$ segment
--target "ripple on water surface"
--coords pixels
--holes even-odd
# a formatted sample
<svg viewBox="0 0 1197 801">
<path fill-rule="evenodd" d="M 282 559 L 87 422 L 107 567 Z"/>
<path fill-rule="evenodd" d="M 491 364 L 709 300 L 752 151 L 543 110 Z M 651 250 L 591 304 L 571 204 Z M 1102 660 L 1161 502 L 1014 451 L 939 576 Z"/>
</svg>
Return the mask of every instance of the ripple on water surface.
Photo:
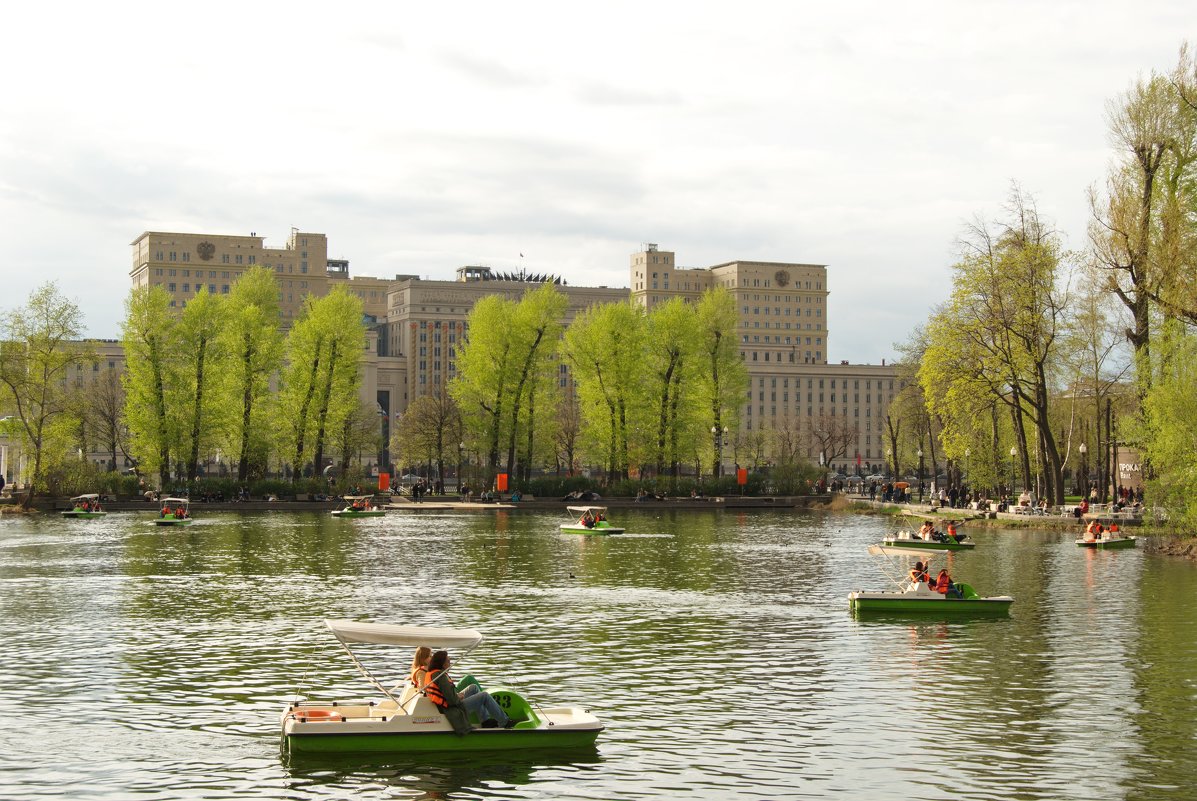
<svg viewBox="0 0 1197 801">
<path fill-rule="evenodd" d="M 950 570 L 985 593 L 1016 596 L 1010 619 L 855 619 L 847 612 L 847 591 L 886 586 L 864 551 L 890 528 L 886 520 L 848 515 L 619 510 L 628 536 L 594 537 L 560 534 L 558 516 L 531 513 L 419 514 L 350 521 L 313 514 L 208 514 L 186 529 L 157 529 L 143 516 L 117 513 L 99 521 L 0 520 L 0 676 L 13 717 L 0 735 L 0 797 L 281 798 L 782 798 L 823 797 L 1134 798 L 1143 786 L 1156 798 L 1193 798 L 1197 787 L 1187 767 L 1197 756 L 1197 631 L 1184 612 L 1197 598 L 1193 566 L 1154 559 L 1140 552 L 1083 552 L 1060 534 L 976 531 L 977 550 L 952 556 Z M 326 616 L 481 628 L 488 641 L 456 664 L 494 684 L 502 681 L 544 704 L 581 703 L 608 725 L 594 750 L 494 755 L 297 759 L 280 750 L 277 713 L 293 692 L 346 699 L 371 693 L 320 622 Z M 366 647 L 362 659 L 381 676 L 401 676 L 411 655 Z"/>
</svg>

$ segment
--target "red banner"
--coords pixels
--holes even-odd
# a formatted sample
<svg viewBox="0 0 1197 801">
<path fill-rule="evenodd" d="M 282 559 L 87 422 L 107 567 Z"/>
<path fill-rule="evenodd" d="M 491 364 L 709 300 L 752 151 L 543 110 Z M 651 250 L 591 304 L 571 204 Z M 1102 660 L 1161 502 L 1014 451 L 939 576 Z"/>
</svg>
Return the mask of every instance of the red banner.
<svg viewBox="0 0 1197 801">
<path fill-rule="evenodd" d="M 508 474 L 504 473 L 499 473 L 496 477 L 496 487 L 498 492 L 506 492 L 508 489 Z"/>
<path fill-rule="evenodd" d="M 389 491 L 390 487 L 390 475 L 386 472 L 380 472 L 378 476 L 378 489 L 381 491 Z"/>
<path fill-rule="evenodd" d="M 747 468 L 738 468 L 736 476 L 737 480 L 737 484 L 741 486 L 746 485 L 747 481 Z"/>
</svg>

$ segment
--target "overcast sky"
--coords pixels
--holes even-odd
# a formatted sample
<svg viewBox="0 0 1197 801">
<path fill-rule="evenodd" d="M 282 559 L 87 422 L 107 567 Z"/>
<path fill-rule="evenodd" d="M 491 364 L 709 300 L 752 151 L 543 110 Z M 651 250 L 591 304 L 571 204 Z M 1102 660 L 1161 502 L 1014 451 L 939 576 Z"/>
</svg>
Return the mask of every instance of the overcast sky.
<svg viewBox="0 0 1197 801">
<path fill-rule="evenodd" d="M 738 259 L 828 264 L 831 360 L 878 363 L 945 294 L 958 233 L 973 215 L 994 216 L 1017 180 L 1076 249 L 1085 246 L 1088 186 L 1102 183 L 1111 157 L 1105 122 L 1106 103 L 1143 74 L 1172 67 L 1183 38 L 1197 39 L 1193 0 L 1048 2 L 630 3 L 127 3 L 96 3 L 20 3 L 6 11 L 0 139 L 0 232 L 4 247 L 2 308 L 11 308 L 47 279 L 83 305 L 90 336 L 117 337 L 129 284 L 130 242 L 145 230 L 265 235 L 267 246 L 282 247 L 292 226 L 329 235 L 331 257 L 350 259 L 351 275 L 451 277 L 465 263 L 560 274 L 570 284 L 629 286 L 629 257 L 646 241 L 676 252 L 679 266 L 702 267 Z"/>
</svg>

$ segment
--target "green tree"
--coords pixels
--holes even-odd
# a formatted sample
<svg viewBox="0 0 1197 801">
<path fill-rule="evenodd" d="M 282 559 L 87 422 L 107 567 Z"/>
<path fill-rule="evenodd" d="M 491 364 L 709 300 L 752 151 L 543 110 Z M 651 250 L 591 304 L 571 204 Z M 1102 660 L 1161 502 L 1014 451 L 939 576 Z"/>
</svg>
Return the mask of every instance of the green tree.
<svg viewBox="0 0 1197 801">
<path fill-rule="evenodd" d="M 220 336 L 226 322 L 225 306 L 222 297 L 209 294 L 206 288 L 202 287 L 184 308 L 177 331 L 179 372 L 176 386 L 178 412 L 185 425 L 181 456 L 188 481 L 194 481 L 198 474 L 201 453 L 219 441 L 228 408 L 220 403 L 220 389 L 228 365 L 227 352 Z"/>
<path fill-rule="evenodd" d="M 513 383 L 510 399 L 506 469 L 509 475 L 515 475 L 516 444 L 521 422 L 521 408 L 527 415 L 527 431 L 530 438 L 534 429 L 535 394 L 532 390 L 534 386 L 533 377 L 547 365 L 554 364 L 562 326 L 561 321 L 568 306 L 568 299 L 551 283 L 546 283 L 538 288 L 525 294 L 514 309 L 507 335 L 512 341 L 510 353 Z M 528 457 L 532 458 L 530 443 Z"/>
<path fill-rule="evenodd" d="M 1141 397 L 1150 387 L 1150 347 L 1153 306 L 1160 306 L 1169 314 L 1197 322 L 1197 279 L 1192 278 L 1197 241 L 1197 102 L 1197 72 L 1186 49 L 1182 49 L 1180 61 L 1171 75 L 1152 74 L 1110 103 L 1108 119 L 1116 154 L 1103 194 L 1092 190 L 1090 197 L 1093 219 L 1089 229 L 1094 257 L 1106 274 L 1107 286 L 1129 310 L 1133 321 L 1125 333 L 1142 365 L 1136 372 Z"/>
<path fill-rule="evenodd" d="M 230 358 L 226 391 L 230 396 L 225 403 L 233 412 L 229 418 L 228 444 L 231 453 L 236 454 L 238 481 L 246 481 L 250 474 L 252 460 L 258 460 L 257 473 L 263 468 L 275 412 L 269 382 L 281 365 L 283 337 L 279 329 L 278 285 L 271 271 L 259 266 L 243 274 L 233 285 L 227 299 L 227 322 L 222 335 L 222 346 Z"/>
<path fill-rule="evenodd" d="M 46 486 L 46 450 L 53 428 L 63 420 L 68 400 L 67 378 L 71 367 L 93 358 L 84 344 L 78 341 L 82 327 L 82 314 L 77 305 L 60 294 L 56 285 L 50 282 L 34 290 L 26 304 L 0 316 L 0 404 L 11 406 L 18 421 L 23 448 L 30 454 L 33 465 L 29 491 L 22 504 L 28 508 L 37 492 Z"/>
<path fill-rule="evenodd" d="M 437 391 L 432 394 L 420 396 L 408 406 L 395 427 L 392 437 L 392 446 L 400 464 L 426 463 L 436 466 L 439 481 L 444 484 L 444 466 L 448 457 L 457 458 L 458 444 L 463 441 L 462 416 L 455 401 L 445 392 Z"/>
<path fill-rule="evenodd" d="M 647 391 L 656 417 L 652 432 L 653 452 L 651 458 L 655 463 L 657 475 L 663 475 L 668 465 L 675 478 L 679 475 L 681 454 L 690 450 L 679 444 L 679 440 L 688 438 L 689 433 L 703 424 L 696 414 L 698 403 L 696 368 L 698 362 L 696 349 L 697 323 L 694 307 L 680 298 L 674 298 L 653 308 L 648 315 L 645 358 Z"/>
<path fill-rule="evenodd" d="M 627 477 L 629 464 L 629 435 L 635 414 L 645 407 L 641 401 L 642 385 L 638 373 L 644 350 L 645 317 L 642 309 L 630 303 L 611 303 L 592 306 L 577 317 L 566 331 L 564 350 L 578 385 L 578 395 L 583 413 L 583 443 L 601 457 L 605 463 L 609 481 Z"/>
<path fill-rule="evenodd" d="M 449 384 L 449 391 L 460 409 L 467 428 L 487 452 L 487 486 L 498 472 L 501 439 L 505 417 L 505 405 L 508 401 L 516 370 L 512 338 L 506 335 L 515 313 L 515 302 L 498 295 L 489 295 L 475 304 L 468 317 L 466 338 L 459 346 L 456 359 L 457 375 Z"/>
<path fill-rule="evenodd" d="M 749 385 L 747 370 L 740 355 L 736 332 L 738 319 L 734 298 L 726 288 L 718 287 L 706 291 L 695 305 L 698 331 L 696 344 L 702 364 L 700 371 L 699 394 L 703 404 L 709 410 L 711 426 L 719 432 L 725 427 L 735 432 L 739 426 L 739 412 Z M 717 477 L 721 468 L 717 457 L 712 457 Z"/>
<path fill-rule="evenodd" d="M 340 426 L 357 405 L 365 329 L 360 300 L 341 286 L 321 299 L 308 298 L 303 312 L 289 333 L 286 344 L 287 364 L 283 374 L 279 413 L 283 420 L 284 446 L 290 457 L 294 480 L 301 476 L 306 462 L 307 444 L 311 442 L 313 473 L 318 474 L 323 468 L 324 452 L 329 434 Z"/>
<path fill-rule="evenodd" d="M 1149 464 L 1164 468 L 1154 470 L 1148 487 L 1156 505 L 1167 510 L 1169 523 L 1188 531 L 1197 530 L 1197 462 L 1192 458 L 1197 449 L 1197 394 L 1192 390 L 1197 384 L 1197 337 L 1174 320 L 1163 326 L 1156 355 L 1156 379 L 1146 397 L 1144 405 L 1143 447 Z"/>
<path fill-rule="evenodd" d="M 130 433 L 130 449 L 141 471 L 159 473 L 159 487 L 166 487 L 170 479 L 170 456 L 177 429 L 177 420 L 171 416 L 167 401 L 167 387 L 175 382 L 176 328 L 178 324 L 170 308 L 171 297 L 162 286 L 135 288 L 126 301 L 126 313 L 122 328 L 126 367 L 124 378 L 126 397 L 124 419 Z"/>
<path fill-rule="evenodd" d="M 959 461 L 975 434 L 975 424 L 988 399 L 998 399 L 1009 407 L 1025 487 L 1031 487 L 1030 451 L 1038 452 L 1047 482 L 1045 493 L 1056 503 L 1063 503 L 1061 458 L 1052 424 L 1050 399 L 1068 297 L 1063 257 L 1057 236 L 1041 221 L 1033 203 L 1015 187 L 1008 204 L 1006 219 L 998 222 L 996 232 L 983 222 L 973 225 L 963 243 L 962 259 L 954 266 L 952 297 L 928 329 L 928 345 L 919 375 L 933 410 L 945 421 L 944 446 L 948 457 Z"/>
</svg>

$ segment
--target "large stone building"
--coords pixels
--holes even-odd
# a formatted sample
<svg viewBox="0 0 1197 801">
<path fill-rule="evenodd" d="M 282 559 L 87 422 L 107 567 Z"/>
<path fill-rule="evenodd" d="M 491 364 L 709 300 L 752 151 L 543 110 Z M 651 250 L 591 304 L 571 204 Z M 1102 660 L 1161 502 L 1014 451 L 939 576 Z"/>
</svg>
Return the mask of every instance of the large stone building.
<svg viewBox="0 0 1197 801">
<path fill-rule="evenodd" d="M 889 404 L 900 387 L 893 365 L 828 364 L 827 266 L 818 264 L 735 261 L 704 268 L 679 268 L 673 252 L 660 250 L 656 244 L 647 244 L 631 257 L 631 296 L 647 309 L 677 296 L 692 302 L 709 288 L 724 287 L 733 295 L 739 315 L 738 329 L 741 357 L 747 367 L 750 383 L 740 414 L 741 435 L 769 430 L 812 460 L 822 458 L 829 467 L 849 473 L 858 469 L 880 469 L 885 461 L 884 420 Z"/>
<path fill-rule="evenodd" d="M 130 273 L 133 286 L 163 286 L 172 296 L 171 306 L 183 307 L 205 286 L 210 294 L 228 294 L 231 286 L 246 270 L 259 265 L 274 271 L 279 287 L 280 309 L 284 325 L 288 326 L 300 313 L 305 296 L 310 294 L 317 297 L 327 294 L 334 282 L 342 282 L 362 300 L 367 314 L 380 319 L 386 310 L 386 293 L 392 281 L 369 277 L 350 278 L 348 260 L 328 258 L 328 243 L 326 234 L 302 232 L 293 228 L 285 248 L 267 248 L 263 238 L 253 233 L 247 236 L 158 232 L 145 232 L 132 242 L 132 265 Z"/>
<path fill-rule="evenodd" d="M 350 276 L 348 260 L 330 259 L 327 235 L 293 229 L 284 248 L 268 248 L 261 236 L 145 232 L 131 243 L 133 286 L 162 285 L 180 308 L 202 288 L 225 295 L 239 275 L 257 264 L 273 270 L 279 282 L 283 326 L 288 326 L 300 313 L 305 295 L 322 296 L 340 281 L 361 299 L 372 326 L 366 347 L 362 398 L 377 403 L 388 436 L 390 423 L 417 398 L 437 391 L 455 376 L 455 350 L 467 332 L 467 316 L 478 299 L 497 293 L 514 299 L 547 281 L 556 283 L 569 300 L 566 324 L 589 305 L 631 299 L 648 309 L 675 296 L 694 302 L 710 287 L 726 287 L 736 300 L 741 355 L 751 381 L 740 414 L 740 432 L 714 433 L 729 463 L 732 448 L 748 448 L 760 455 L 764 434 L 785 440 L 791 450 L 845 472 L 881 468 L 885 458 L 884 420 L 888 405 L 900 387 L 893 366 L 829 363 L 828 268 L 821 264 L 733 261 L 704 268 L 679 268 L 674 253 L 647 244 L 630 257 L 631 288 L 571 286 L 552 275 L 504 274 L 479 266 L 459 267 L 455 280 L 426 280 L 414 275 L 397 275 L 392 279 Z M 107 343 L 103 361 L 119 368 L 122 363 L 118 345 Z M 564 366 L 557 380 L 568 385 Z"/>
</svg>

